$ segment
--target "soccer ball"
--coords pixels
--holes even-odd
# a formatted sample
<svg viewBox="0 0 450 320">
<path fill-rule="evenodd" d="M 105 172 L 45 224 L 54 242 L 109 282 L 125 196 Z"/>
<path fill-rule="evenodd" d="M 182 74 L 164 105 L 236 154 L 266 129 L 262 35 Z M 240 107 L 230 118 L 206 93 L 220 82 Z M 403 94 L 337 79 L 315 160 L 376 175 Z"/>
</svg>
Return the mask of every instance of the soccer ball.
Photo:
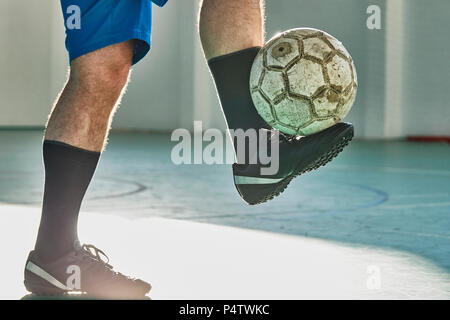
<svg viewBox="0 0 450 320">
<path fill-rule="evenodd" d="M 282 132 L 291 135 L 310 135 L 321 131 L 341 121 L 351 109 L 355 99 L 357 88 L 357 77 L 355 68 L 352 58 L 341 42 L 332 36 L 320 30 L 308 28 L 298 28 L 289 30 L 275 36 L 260 50 L 256 57 L 251 70 L 250 81 L 250 89 L 253 102 L 259 114 L 268 124 Z"/>
</svg>

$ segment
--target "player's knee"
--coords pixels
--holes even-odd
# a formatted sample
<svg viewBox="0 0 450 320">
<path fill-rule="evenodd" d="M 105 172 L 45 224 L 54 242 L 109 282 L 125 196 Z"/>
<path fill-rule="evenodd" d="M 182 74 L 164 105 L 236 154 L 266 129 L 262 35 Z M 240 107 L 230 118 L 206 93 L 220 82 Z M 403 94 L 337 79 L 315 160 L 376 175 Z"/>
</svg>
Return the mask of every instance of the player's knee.
<svg viewBox="0 0 450 320">
<path fill-rule="evenodd" d="M 84 92 L 88 93 L 103 94 L 101 95 L 108 94 L 117 95 L 124 87 L 127 81 L 130 69 L 130 63 L 126 62 L 112 61 L 114 62 L 100 64 L 76 69 L 72 69 L 70 79 L 74 84 L 83 89 Z"/>
<path fill-rule="evenodd" d="M 121 90 L 126 83 L 127 82 L 130 70 L 130 61 L 114 61 L 106 65 L 101 66 L 97 69 L 97 73 L 93 75 L 96 82 L 100 81 L 99 82 L 107 87 L 107 89 L 112 89 L 117 88 L 115 89 Z"/>
<path fill-rule="evenodd" d="M 74 81 L 75 85 L 82 86 L 85 92 L 90 92 L 103 95 L 116 95 L 120 93 L 127 81 L 132 61 L 135 45 L 133 40 L 128 41 L 116 44 L 91 52 L 72 61 L 71 68 L 70 81 Z"/>
</svg>

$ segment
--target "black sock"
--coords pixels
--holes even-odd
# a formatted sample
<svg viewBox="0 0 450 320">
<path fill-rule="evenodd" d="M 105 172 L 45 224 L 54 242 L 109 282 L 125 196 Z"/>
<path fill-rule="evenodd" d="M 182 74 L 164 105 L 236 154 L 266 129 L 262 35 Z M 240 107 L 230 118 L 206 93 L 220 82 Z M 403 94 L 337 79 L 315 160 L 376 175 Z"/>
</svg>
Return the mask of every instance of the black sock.
<svg viewBox="0 0 450 320">
<path fill-rule="evenodd" d="M 74 241 L 78 240 L 77 225 L 80 206 L 86 191 L 94 173 L 100 156 L 100 152 L 94 152 L 81 149 L 59 142 L 45 140 L 43 146 L 43 153 L 45 169 L 45 186 L 41 221 L 35 249 L 43 260 L 51 260 L 56 259 L 69 251 L 73 249 Z"/>
<path fill-rule="evenodd" d="M 229 129 L 241 129 L 246 130 L 250 128 L 258 129 L 263 128 L 270 128 L 257 112 L 252 101 L 249 87 L 250 73 L 253 62 L 261 47 L 253 47 L 244 50 L 213 58 L 208 61 L 209 66 L 215 81 L 221 104 L 227 123 Z"/>
</svg>

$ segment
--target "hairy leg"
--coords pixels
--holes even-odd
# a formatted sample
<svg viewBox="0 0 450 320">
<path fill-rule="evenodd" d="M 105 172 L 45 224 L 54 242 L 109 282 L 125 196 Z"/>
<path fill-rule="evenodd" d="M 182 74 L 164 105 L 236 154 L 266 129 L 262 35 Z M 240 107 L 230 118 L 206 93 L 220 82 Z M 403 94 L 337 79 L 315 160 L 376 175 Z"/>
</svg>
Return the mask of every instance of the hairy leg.
<svg viewBox="0 0 450 320">
<path fill-rule="evenodd" d="M 80 57 L 72 61 L 69 78 L 52 111 L 48 122 L 45 136 L 45 140 L 59 141 L 83 149 L 93 151 L 102 151 L 115 109 L 119 102 L 127 82 L 134 49 L 134 40 L 125 42 L 103 48 Z"/>
<path fill-rule="evenodd" d="M 264 41 L 264 0 L 202 0 L 199 22 L 200 34 L 204 52 L 207 60 L 219 56 L 249 48 L 262 46 Z"/>
<path fill-rule="evenodd" d="M 43 148 L 43 154 L 45 169 L 45 186 L 41 221 L 35 248 L 43 260 L 52 261 L 62 256 L 74 248 L 74 244 L 78 239 L 77 228 L 78 216 L 82 201 L 96 169 L 115 108 L 127 82 L 134 48 L 133 41 L 126 42 L 106 47 L 85 55 L 72 61 L 69 79 L 53 110 L 47 128 Z"/>
</svg>

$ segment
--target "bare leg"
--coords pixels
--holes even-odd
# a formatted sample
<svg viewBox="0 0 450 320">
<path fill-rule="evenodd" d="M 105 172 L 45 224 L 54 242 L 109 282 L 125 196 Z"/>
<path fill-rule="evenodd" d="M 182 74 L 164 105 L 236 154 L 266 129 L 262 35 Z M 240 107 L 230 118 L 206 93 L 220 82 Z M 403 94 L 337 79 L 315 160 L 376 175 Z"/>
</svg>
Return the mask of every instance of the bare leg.
<svg viewBox="0 0 450 320">
<path fill-rule="evenodd" d="M 200 31 L 200 35 L 206 59 L 208 60 L 215 57 L 242 50 L 248 48 L 262 46 L 264 41 L 264 0 L 202 0 L 199 22 Z"/>
<path fill-rule="evenodd" d="M 51 113 L 44 139 L 62 142 L 83 149 L 93 151 L 101 151 L 105 142 L 115 108 L 120 100 L 121 94 L 127 82 L 132 59 L 134 44 L 132 39 L 130 41 L 106 47 L 80 57 L 72 61 L 69 79 L 56 104 Z"/>
</svg>

